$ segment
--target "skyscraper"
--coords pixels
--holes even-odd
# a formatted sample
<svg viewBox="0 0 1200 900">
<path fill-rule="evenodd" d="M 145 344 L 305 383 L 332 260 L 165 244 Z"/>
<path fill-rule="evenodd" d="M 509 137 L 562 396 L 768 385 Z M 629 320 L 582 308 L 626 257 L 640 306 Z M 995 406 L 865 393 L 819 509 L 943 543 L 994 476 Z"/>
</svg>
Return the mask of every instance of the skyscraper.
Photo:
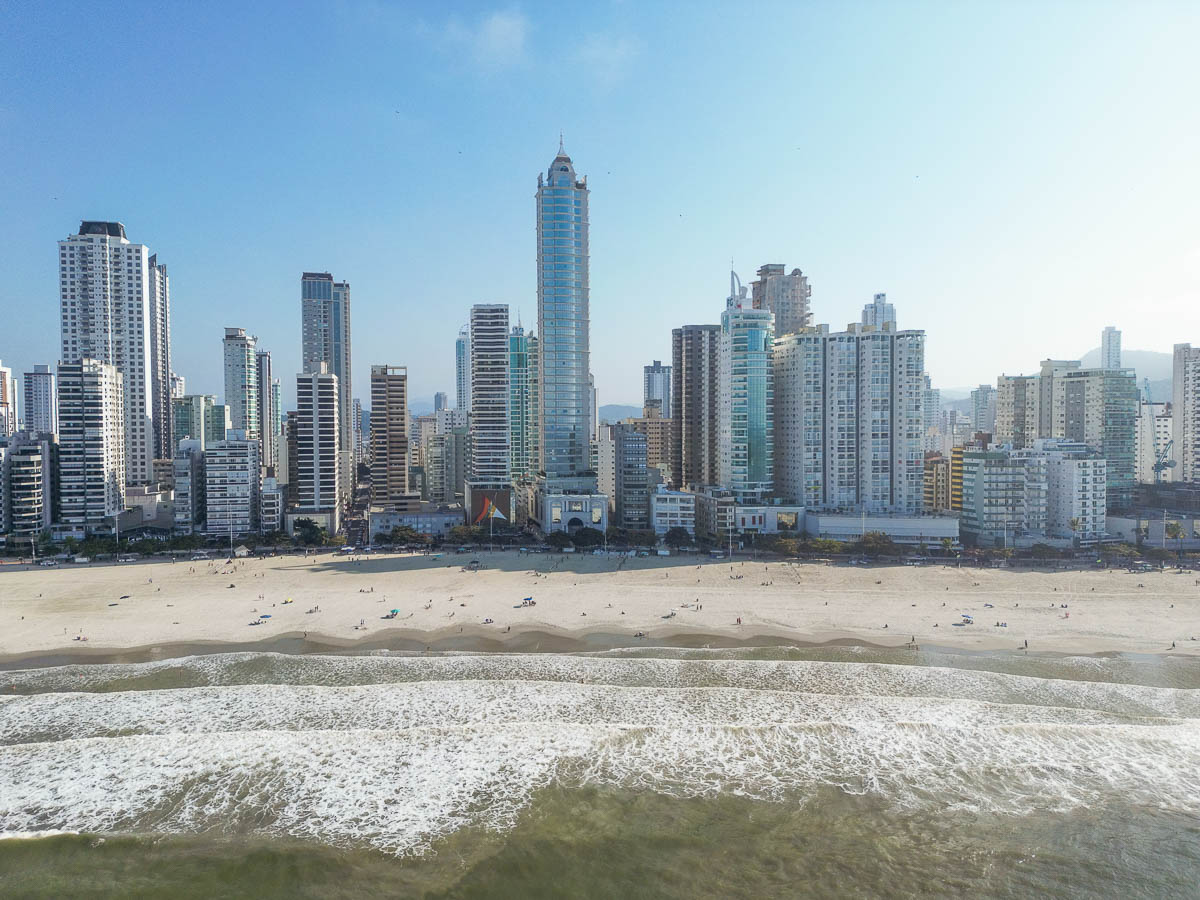
<svg viewBox="0 0 1200 900">
<path fill-rule="evenodd" d="M 995 388 L 987 384 L 982 384 L 977 388 L 971 391 L 970 396 L 972 408 L 972 427 L 974 431 L 989 434 L 994 434 L 997 416 L 997 393 Z"/>
<path fill-rule="evenodd" d="M 527 333 L 521 325 L 512 327 L 509 339 L 509 374 L 510 472 L 513 482 L 530 481 L 536 476 L 538 464 L 537 387 L 536 352 L 531 355 L 530 348 L 531 342 L 536 350 L 537 338 Z"/>
<path fill-rule="evenodd" d="M 721 319 L 718 360 L 718 446 L 720 485 L 733 493 L 738 503 L 761 504 L 773 490 L 774 446 L 773 346 L 774 342 L 773 315 L 769 310 L 752 308 L 736 273 L 730 272 L 730 292 Z"/>
<path fill-rule="evenodd" d="M 671 476 L 676 487 L 689 490 L 716 485 L 719 481 L 718 432 L 718 383 L 720 327 L 715 325 L 687 325 L 672 331 L 672 401 L 671 436 L 669 454 Z"/>
<path fill-rule="evenodd" d="M 497 510 L 507 521 L 512 519 L 511 487 L 509 401 L 510 335 L 508 306 L 501 304 L 478 304 L 472 307 L 470 317 L 471 368 L 470 462 L 465 491 L 466 512 L 469 523 L 488 525 L 487 519 Z"/>
<path fill-rule="evenodd" d="M 326 370 L 326 364 L 322 362 L 314 372 L 298 373 L 297 378 L 297 410 L 295 414 L 296 464 L 293 468 L 289 462 L 289 488 L 295 491 L 295 508 L 288 516 L 288 530 L 293 532 L 296 519 L 309 518 L 333 535 L 339 530 L 342 495 L 340 480 L 339 437 L 341 433 L 339 418 L 340 408 L 337 377 Z M 289 424 L 294 417 L 289 413 Z"/>
<path fill-rule="evenodd" d="M 371 502 L 378 506 L 396 508 L 409 502 L 409 418 L 407 390 L 407 368 L 373 364 L 371 368 Z"/>
<path fill-rule="evenodd" d="M 260 508 L 261 470 L 261 442 L 235 430 L 226 439 L 210 443 L 204 452 L 206 532 L 211 538 L 240 536 L 258 532 Z"/>
<path fill-rule="evenodd" d="M 170 457 L 170 381 L 169 288 L 166 270 L 144 245 L 130 243 L 120 222 L 82 221 L 78 233 L 58 242 L 61 317 L 61 359 L 72 364 L 85 357 L 115 366 L 123 381 L 126 477 L 132 485 L 148 482 L 153 478 L 153 458 Z"/>
<path fill-rule="evenodd" d="M 653 360 L 652 364 L 644 367 L 644 394 L 643 409 L 650 405 L 652 401 L 659 401 L 660 417 L 665 418 L 671 418 L 671 404 L 672 388 L 671 383 L 672 369 L 670 365 L 665 366 L 658 360 Z"/>
<path fill-rule="evenodd" d="M 197 450 L 204 451 L 208 444 L 225 439 L 230 426 L 227 406 L 216 404 L 214 395 L 186 395 L 172 401 L 175 432 L 180 441 L 192 440 L 197 442 Z"/>
<path fill-rule="evenodd" d="M 810 309 L 811 291 L 807 278 L 798 267 L 789 274 L 785 274 L 785 266 L 781 264 L 765 264 L 757 270 L 758 280 L 751 283 L 753 308 L 773 312 L 775 319 L 775 333 L 780 336 L 790 333 L 794 333 L 811 324 L 811 313 Z"/>
<path fill-rule="evenodd" d="M 1002 375 L 998 378 L 996 401 L 996 422 L 993 436 L 996 443 L 1010 444 L 1014 449 L 1030 448 L 1039 435 L 1040 405 L 1039 376 L 1010 376 Z"/>
<path fill-rule="evenodd" d="M 279 418 L 278 411 L 274 407 L 272 365 L 270 350 L 257 350 L 255 355 L 257 386 L 256 404 L 260 431 L 259 436 L 261 447 L 259 458 L 260 464 L 265 468 L 274 466 L 275 462 L 277 435 L 273 429 Z"/>
<path fill-rule="evenodd" d="M 1121 332 L 1112 326 L 1108 326 L 1103 329 L 1102 335 L 1101 356 L 1100 367 L 1106 369 L 1121 369 Z"/>
<path fill-rule="evenodd" d="M 26 372 L 23 377 L 24 409 L 25 430 L 37 433 L 58 433 L 58 405 L 56 377 L 47 365 L 35 365 L 33 372 Z"/>
<path fill-rule="evenodd" d="M 456 409 L 469 414 L 471 405 L 470 390 L 471 366 L 470 357 L 471 350 L 470 343 L 470 325 L 464 325 L 459 330 L 455 343 L 456 386 Z"/>
<path fill-rule="evenodd" d="M 544 530 L 573 530 L 585 526 L 603 529 L 607 524 L 608 499 L 596 494 L 596 476 L 591 467 L 591 441 L 594 430 L 590 376 L 589 303 L 589 193 L 585 177 L 577 179 L 572 162 L 560 143 L 558 152 L 545 174 L 539 173 L 536 197 L 539 370 L 542 438 L 540 444 L 541 470 L 535 516 Z"/>
<path fill-rule="evenodd" d="M 1171 474 L 1171 481 L 1194 483 L 1200 481 L 1200 347 L 1194 348 L 1188 343 L 1180 343 L 1173 346 L 1172 457 L 1176 464 Z"/>
<path fill-rule="evenodd" d="M 228 408 L 232 430 L 244 432 L 246 439 L 261 439 L 260 405 L 260 393 L 258 381 L 257 337 L 248 334 L 241 328 L 226 327 L 223 343 L 225 404 Z"/>
<path fill-rule="evenodd" d="M 894 312 L 882 327 L 851 324 L 845 332 L 831 334 L 826 324 L 781 337 L 775 344 L 775 478 L 777 493 L 813 509 L 918 514 L 923 506 L 924 455 L 923 451 L 924 331 L 894 329 Z"/>
<path fill-rule="evenodd" d="M 301 286 L 302 304 L 302 367 L 304 372 L 317 372 L 321 362 L 326 364 L 328 373 L 336 376 L 338 385 L 339 429 L 340 488 L 347 496 L 353 488 L 354 473 L 353 468 L 351 324 L 350 286 L 348 282 L 335 282 L 329 273 L 303 273 Z"/>
<path fill-rule="evenodd" d="M 60 502 L 62 523 L 84 533 L 113 527 L 112 518 L 123 511 L 124 505 L 126 435 L 124 430 L 123 381 L 115 366 L 96 360 L 85 358 L 76 362 L 59 364 L 58 373 L 60 436 Z"/>
<path fill-rule="evenodd" d="M 434 409 L 435 413 L 447 408 L 448 397 L 446 392 L 435 392 L 434 399 Z"/>
<path fill-rule="evenodd" d="M 862 326 L 870 326 L 881 329 L 886 324 L 891 324 L 894 330 L 897 323 L 894 305 L 886 301 L 886 293 L 878 293 L 873 296 L 873 302 L 866 305 L 863 310 L 861 322 Z"/>
</svg>

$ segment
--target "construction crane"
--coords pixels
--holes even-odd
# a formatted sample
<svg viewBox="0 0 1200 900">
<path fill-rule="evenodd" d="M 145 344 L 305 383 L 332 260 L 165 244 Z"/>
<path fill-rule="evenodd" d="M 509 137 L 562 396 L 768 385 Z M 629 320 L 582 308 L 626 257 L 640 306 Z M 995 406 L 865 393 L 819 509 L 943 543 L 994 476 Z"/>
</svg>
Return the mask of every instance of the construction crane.
<svg viewBox="0 0 1200 900">
<path fill-rule="evenodd" d="M 1161 484 L 1163 479 L 1163 474 L 1164 470 L 1172 468 L 1176 466 L 1176 461 L 1168 458 L 1173 447 L 1173 439 L 1169 439 L 1157 457 L 1153 465 L 1154 479 L 1154 484 Z"/>
</svg>

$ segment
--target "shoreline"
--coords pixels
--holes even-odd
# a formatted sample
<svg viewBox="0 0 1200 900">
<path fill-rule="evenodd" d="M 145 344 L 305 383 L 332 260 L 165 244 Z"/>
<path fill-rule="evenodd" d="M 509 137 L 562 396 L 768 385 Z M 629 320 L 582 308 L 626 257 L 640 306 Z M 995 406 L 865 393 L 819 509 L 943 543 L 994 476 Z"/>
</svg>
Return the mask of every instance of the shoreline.
<svg viewBox="0 0 1200 900">
<path fill-rule="evenodd" d="M 1022 652 L 1094 655 L 1119 653 L 1200 656 L 1200 580 L 1192 573 L 1129 573 L 1121 570 L 1041 571 L 891 565 L 853 566 L 794 560 L 706 560 L 688 556 L 627 558 L 480 551 L 472 554 L 287 557 L 242 560 L 132 563 L 104 567 L 0 569 L 0 668 L 10 669 L 43 661 L 149 660 L 204 653 L 273 650 L 291 653 L 365 653 L 373 651 L 576 652 L 638 646 L 711 647 L 856 645 L 873 648 L 936 647 L 963 652 Z"/>
</svg>

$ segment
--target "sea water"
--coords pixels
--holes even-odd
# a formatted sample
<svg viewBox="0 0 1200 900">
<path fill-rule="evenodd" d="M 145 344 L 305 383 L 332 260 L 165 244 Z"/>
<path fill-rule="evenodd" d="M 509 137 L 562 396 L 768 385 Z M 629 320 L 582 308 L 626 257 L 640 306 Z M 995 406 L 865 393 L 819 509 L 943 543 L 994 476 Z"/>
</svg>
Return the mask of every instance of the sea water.
<svg viewBox="0 0 1200 900">
<path fill-rule="evenodd" d="M 136 664 L 70 665 L 0 674 L 0 897 L 186 897 L 551 896 L 1200 896 L 1200 662 L 1173 657 L 1095 658 L 855 649 L 681 650 L 644 648 L 581 654 L 379 654 L 364 656 L 228 653 Z"/>
</svg>

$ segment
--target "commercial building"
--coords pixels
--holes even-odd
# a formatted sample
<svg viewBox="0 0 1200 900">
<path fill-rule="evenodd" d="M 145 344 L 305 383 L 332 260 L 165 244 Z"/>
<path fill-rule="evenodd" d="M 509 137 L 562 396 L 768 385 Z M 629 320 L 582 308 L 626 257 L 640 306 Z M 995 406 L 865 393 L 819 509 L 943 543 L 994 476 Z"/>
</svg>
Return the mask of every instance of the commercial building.
<svg viewBox="0 0 1200 900">
<path fill-rule="evenodd" d="M 35 365 L 33 372 L 26 372 L 23 377 L 24 411 L 24 430 L 36 433 L 58 434 L 58 402 L 56 377 L 48 365 Z M 4 391 L 0 389 L 0 397 Z"/>
<path fill-rule="evenodd" d="M 126 436 L 122 377 L 115 366 L 93 359 L 85 358 L 75 363 L 60 363 L 58 368 L 60 469 L 59 484 L 61 525 L 80 535 L 112 527 L 112 518 L 124 510 Z"/>
<path fill-rule="evenodd" d="M 731 291 L 721 318 L 718 358 L 718 434 L 719 484 L 732 492 L 740 504 L 760 504 L 774 489 L 774 416 L 773 369 L 774 328 L 772 312 L 750 308 L 746 292 L 736 274 L 731 271 Z"/>
<path fill-rule="evenodd" d="M 204 451 L 205 491 L 205 533 L 211 537 L 241 537 L 258 532 L 260 519 L 261 447 L 260 441 L 234 429 L 225 440 L 212 442 Z"/>
<path fill-rule="evenodd" d="M 923 508 L 924 453 L 923 449 L 924 331 L 894 329 L 895 318 L 890 303 L 882 313 L 878 294 L 874 306 L 868 306 L 863 317 L 883 321 L 882 326 L 851 324 L 845 332 L 830 333 L 827 324 L 782 337 L 775 342 L 775 492 L 814 510 L 852 510 L 869 513 L 918 514 Z"/>
<path fill-rule="evenodd" d="M 289 465 L 289 490 L 295 490 L 295 507 L 286 513 L 287 531 L 293 533 L 296 519 L 308 518 L 333 535 L 340 530 L 343 493 L 341 489 L 339 397 L 337 376 L 328 372 L 325 363 L 319 363 L 319 371 L 297 374 L 297 411 L 288 417 L 289 423 L 295 419 L 295 467 Z"/>
<path fill-rule="evenodd" d="M 60 295 L 61 359 L 73 365 L 84 358 L 115 366 L 122 379 L 125 476 L 132 485 L 152 479 L 152 459 L 171 456 L 170 389 L 169 281 L 166 270 L 145 245 L 129 242 L 121 222 L 82 221 L 78 233 L 58 242 Z"/>
<path fill-rule="evenodd" d="M 719 420 L 719 363 L 720 325 L 687 325 L 672 331 L 672 406 L 670 452 L 671 484 L 683 488 L 697 488 L 718 484 L 720 478 L 718 444 Z"/>
<path fill-rule="evenodd" d="M 652 364 L 643 367 L 644 375 L 644 398 L 643 407 L 647 408 L 656 400 L 659 413 L 663 418 L 670 418 L 672 414 L 671 408 L 672 392 L 672 368 L 669 364 L 664 366 L 659 360 L 653 360 Z"/>
<path fill-rule="evenodd" d="M 958 516 L 919 515 L 914 516 L 870 515 L 855 515 L 807 511 L 804 515 L 804 532 L 807 537 L 852 543 L 871 533 L 881 533 L 896 543 L 918 551 L 940 545 L 948 539 L 953 547 L 958 545 L 960 530 Z"/>
<path fill-rule="evenodd" d="M 774 317 L 775 334 L 779 336 L 797 332 L 811 325 L 811 290 L 807 278 L 799 268 L 794 268 L 790 274 L 785 274 L 785 266 L 781 264 L 765 264 L 757 270 L 757 280 L 751 283 L 753 308 L 770 312 Z"/>
<path fill-rule="evenodd" d="M 1173 357 L 1172 432 L 1174 469 L 1172 477 L 1175 481 L 1189 483 L 1200 482 L 1200 347 L 1194 348 L 1188 343 L 1174 344 Z"/>
<path fill-rule="evenodd" d="M 470 463 L 466 483 L 464 504 L 468 523 L 488 525 L 488 518 L 496 517 L 512 521 L 512 480 L 510 468 L 510 335 L 508 306 L 503 304 L 475 304 L 470 312 L 471 365 Z"/>
<path fill-rule="evenodd" d="M 322 362 L 327 366 L 326 371 L 337 378 L 338 394 L 338 434 L 339 490 L 348 498 L 353 490 L 355 475 L 353 461 L 352 409 L 351 298 L 349 282 L 335 281 L 330 273 L 305 273 L 301 277 L 302 334 L 302 371 L 317 373 Z"/>
</svg>

